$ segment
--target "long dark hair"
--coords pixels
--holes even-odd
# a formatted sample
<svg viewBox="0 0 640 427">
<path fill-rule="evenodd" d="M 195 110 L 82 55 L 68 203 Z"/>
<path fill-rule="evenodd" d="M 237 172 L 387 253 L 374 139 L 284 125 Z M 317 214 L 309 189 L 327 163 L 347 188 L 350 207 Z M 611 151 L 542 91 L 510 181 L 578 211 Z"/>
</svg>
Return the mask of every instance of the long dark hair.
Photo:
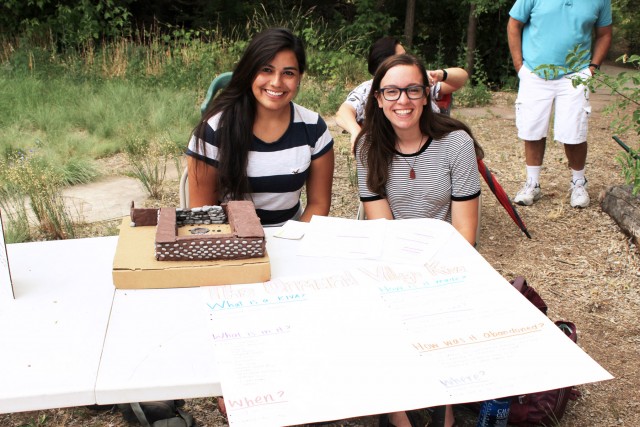
<svg viewBox="0 0 640 427">
<path fill-rule="evenodd" d="M 469 134 L 475 143 L 476 155 L 481 159 L 484 155 L 482 149 L 477 143 L 469 127 L 460 121 L 443 114 L 436 113 L 432 110 L 430 96 L 428 76 L 425 67 L 416 57 L 406 54 L 392 56 L 385 60 L 378 68 L 374 76 L 371 89 L 365 107 L 365 119 L 357 140 L 361 142 L 358 151 L 361 161 L 368 167 L 367 185 L 370 191 L 382 195 L 386 194 L 385 186 L 388 179 L 390 165 L 394 156 L 396 143 L 396 135 L 391 123 L 384 114 L 383 109 L 378 107 L 376 96 L 379 92 L 381 81 L 388 71 L 395 66 L 405 65 L 417 67 L 427 88 L 426 93 L 427 101 L 420 118 L 419 125 L 422 133 L 438 140 L 455 130 L 463 130 Z"/>
<path fill-rule="evenodd" d="M 368 70 L 371 75 L 374 75 L 377 69 L 382 62 L 389 57 L 396 54 L 396 47 L 401 43 L 398 39 L 389 36 L 378 39 L 371 47 L 368 57 Z"/>
<path fill-rule="evenodd" d="M 253 127 L 256 111 L 256 101 L 252 91 L 252 84 L 261 67 L 267 64 L 280 52 L 286 50 L 292 50 L 297 58 L 300 75 L 304 73 L 306 66 L 306 57 L 303 42 L 289 30 L 281 28 L 271 28 L 261 32 L 252 39 L 235 68 L 228 86 L 215 98 L 194 131 L 197 138 L 197 143 L 201 145 L 208 128 L 207 120 L 221 112 L 215 136 L 218 143 L 218 195 L 221 200 L 227 197 L 234 200 L 241 199 L 251 191 L 246 171 L 248 155 L 253 137 Z"/>
</svg>

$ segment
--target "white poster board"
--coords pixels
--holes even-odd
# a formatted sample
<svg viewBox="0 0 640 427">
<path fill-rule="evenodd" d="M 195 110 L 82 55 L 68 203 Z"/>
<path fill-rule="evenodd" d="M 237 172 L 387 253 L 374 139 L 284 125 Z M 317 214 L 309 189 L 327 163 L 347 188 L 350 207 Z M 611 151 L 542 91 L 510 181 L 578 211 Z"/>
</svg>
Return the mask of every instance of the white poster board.
<svg viewBox="0 0 640 427">
<path fill-rule="evenodd" d="M 2 219 L 2 212 L 0 209 L 0 299 L 11 298 L 15 299 L 15 294 L 13 288 L 10 271 L 6 247 L 4 235 L 4 227 Z"/>
<path fill-rule="evenodd" d="M 428 259 L 423 264 L 370 262 L 340 273 L 317 276 L 280 278 L 266 283 L 203 288 L 230 425 L 234 427 L 260 425 L 267 427 L 341 419 L 372 414 L 483 400 L 606 380 L 613 377 L 569 339 L 545 316 L 509 284 L 458 234 L 449 232 L 451 225 L 426 221 L 412 224 L 425 235 L 448 237 L 431 239 L 435 248 L 426 243 L 420 253 Z M 383 233 L 406 241 L 405 223 L 390 220 L 385 227 L 400 227 L 397 233 Z M 385 249 L 403 247 L 386 242 Z M 312 236 L 314 230 L 309 230 L 304 239 Z M 327 234 L 330 230 L 315 230 Z"/>
</svg>

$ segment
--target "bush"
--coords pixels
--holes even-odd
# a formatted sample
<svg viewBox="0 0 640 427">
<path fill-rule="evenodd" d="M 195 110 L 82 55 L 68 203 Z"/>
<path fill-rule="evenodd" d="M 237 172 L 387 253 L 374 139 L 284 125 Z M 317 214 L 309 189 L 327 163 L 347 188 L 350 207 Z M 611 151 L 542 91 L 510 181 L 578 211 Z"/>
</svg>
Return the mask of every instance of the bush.
<svg viewBox="0 0 640 427">
<path fill-rule="evenodd" d="M 7 160 L 2 159 L 0 163 L 1 170 L 0 205 L 5 206 L 6 212 L 12 212 L 9 218 L 11 239 L 30 239 L 28 216 L 24 207 L 25 198 L 28 202 L 37 222 L 40 231 L 46 237 L 52 239 L 63 239 L 75 237 L 74 225 L 61 193 L 62 180 L 39 153 L 31 153 L 27 155 L 21 154 L 13 156 Z"/>
</svg>

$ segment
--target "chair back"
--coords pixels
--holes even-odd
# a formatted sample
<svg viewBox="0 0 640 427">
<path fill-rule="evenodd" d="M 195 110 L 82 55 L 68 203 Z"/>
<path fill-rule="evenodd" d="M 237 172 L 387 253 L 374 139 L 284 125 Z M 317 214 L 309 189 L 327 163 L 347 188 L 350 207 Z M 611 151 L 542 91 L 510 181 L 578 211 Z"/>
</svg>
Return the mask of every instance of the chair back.
<svg viewBox="0 0 640 427">
<path fill-rule="evenodd" d="M 205 98 L 200 107 L 201 115 L 205 113 L 209 107 L 211 102 L 219 91 L 227 86 L 232 76 L 232 72 L 224 72 L 215 77 L 212 81 L 206 93 Z M 180 207 L 184 209 L 189 207 L 188 176 L 188 170 L 186 167 L 182 174 L 179 185 L 179 199 Z"/>
<path fill-rule="evenodd" d="M 205 98 L 200 107 L 201 115 L 204 115 L 214 97 L 216 96 L 217 92 L 226 87 L 231 79 L 232 75 L 232 72 L 224 72 L 215 77 L 212 81 L 207 91 Z"/>
</svg>

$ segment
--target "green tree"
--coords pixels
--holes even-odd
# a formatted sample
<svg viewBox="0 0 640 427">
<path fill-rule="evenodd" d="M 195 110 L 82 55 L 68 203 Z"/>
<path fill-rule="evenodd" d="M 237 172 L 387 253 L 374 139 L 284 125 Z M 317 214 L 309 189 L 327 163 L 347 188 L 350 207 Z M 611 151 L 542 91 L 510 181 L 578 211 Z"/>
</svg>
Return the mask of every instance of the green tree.
<svg viewBox="0 0 640 427">
<path fill-rule="evenodd" d="M 478 21 L 480 15 L 500 11 L 504 6 L 508 4 L 507 0 L 467 0 L 469 9 L 468 12 L 468 21 L 466 31 L 466 51 L 465 68 L 471 77 L 474 71 L 476 47 L 477 47 L 478 31 Z M 502 31 L 501 36 L 506 38 L 505 31 Z M 495 30 L 500 31 L 499 27 Z"/>
</svg>

